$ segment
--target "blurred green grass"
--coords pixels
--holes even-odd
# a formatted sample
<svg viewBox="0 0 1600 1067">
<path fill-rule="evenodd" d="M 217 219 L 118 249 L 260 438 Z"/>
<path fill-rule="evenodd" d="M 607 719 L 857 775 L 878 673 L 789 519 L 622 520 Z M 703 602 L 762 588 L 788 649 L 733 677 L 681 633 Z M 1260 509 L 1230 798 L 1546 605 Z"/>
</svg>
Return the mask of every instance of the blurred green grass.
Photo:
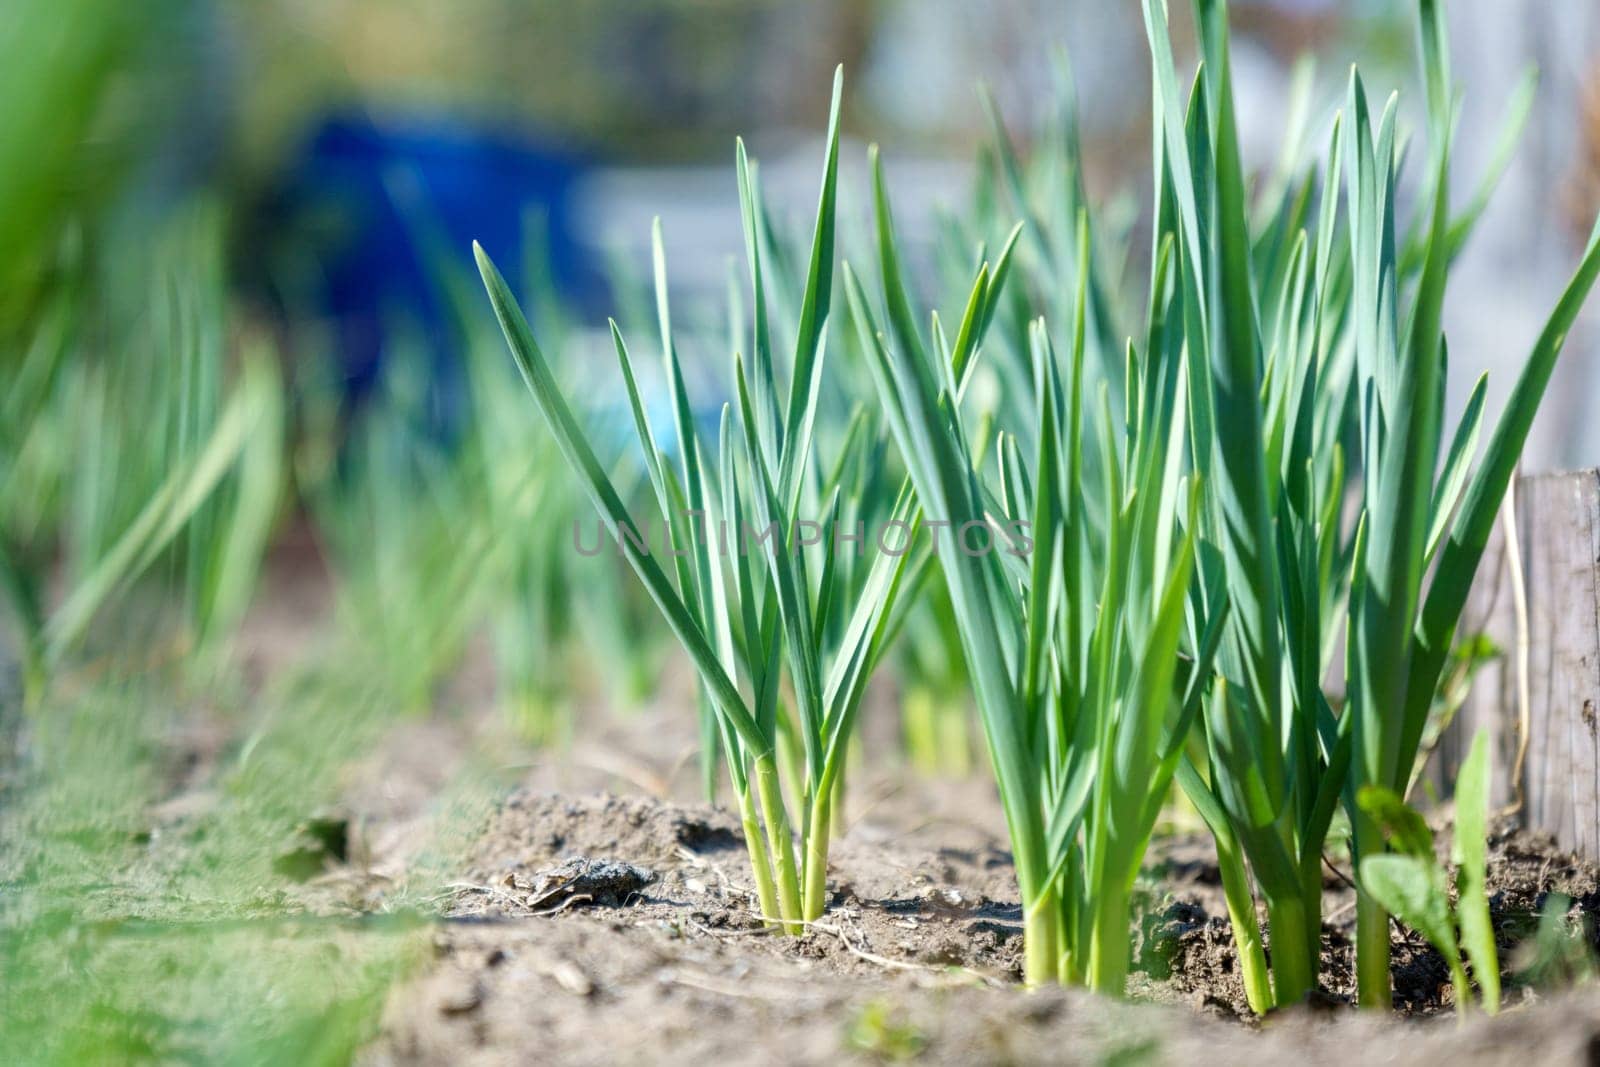
<svg viewBox="0 0 1600 1067">
<path fill-rule="evenodd" d="M 352 767 L 373 752 L 395 720 L 395 704 L 382 689 L 314 669 L 231 710 L 204 707 L 176 686 L 155 678 L 96 687 L 49 707 L 29 722 L 27 752 L 0 798 L 0 1063 L 53 1064 L 112 1062 L 340 1063 L 375 1032 L 388 990 L 428 950 L 431 903 L 464 829 L 484 812 L 500 781 L 480 762 L 465 768 L 433 802 L 431 836 L 417 868 L 360 913 L 335 893 L 320 891 L 288 859 L 305 846 L 307 821 L 336 807 Z M 175 744 L 198 714 L 227 739 L 208 757 Z"/>
</svg>

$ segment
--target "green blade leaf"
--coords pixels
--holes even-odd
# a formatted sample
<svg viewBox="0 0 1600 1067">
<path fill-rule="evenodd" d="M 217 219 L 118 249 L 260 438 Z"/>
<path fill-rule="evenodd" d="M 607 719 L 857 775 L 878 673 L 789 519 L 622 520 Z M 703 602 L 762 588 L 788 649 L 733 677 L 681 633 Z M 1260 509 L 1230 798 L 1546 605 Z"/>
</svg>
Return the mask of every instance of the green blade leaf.
<svg viewBox="0 0 1600 1067">
<path fill-rule="evenodd" d="M 1469 486 L 1447 542 L 1440 552 L 1437 568 L 1414 634 L 1407 694 L 1404 751 L 1414 753 L 1423 731 L 1431 701 L 1476 572 L 1536 414 L 1572 327 L 1600 276 L 1600 227 L 1598 223 L 1580 266 L 1545 327 L 1509 397 L 1481 463 Z"/>
<path fill-rule="evenodd" d="M 843 66 L 835 70 L 828 126 L 826 159 L 809 264 L 801 307 L 778 484 L 779 494 L 787 513 L 792 514 L 798 498 L 803 463 L 809 452 L 833 283 L 835 211 L 839 138 L 839 118 L 842 94 Z"/>
<path fill-rule="evenodd" d="M 1490 796 L 1489 733 L 1479 730 L 1457 775 L 1455 799 L 1456 815 L 1452 846 L 1452 860 L 1457 866 L 1458 918 L 1463 946 L 1481 990 L 1485 1009 L 1491 1014 L 1498 1012 L 1500 1001 L 1499 961 L 1486 888 L 1487 843 Z"/>
<path fill-rule="evenodd" d="M 474 253 L 491 301 L 514 360 L 567 461 L 581 479 L 584 490 L 603 517 L 612 524 L 622 550 L 696 666 L 719 711 L 750 748 L 752 759 L 771 754 L 774 743 L 762 734 L 697 621 L 649 553 L 619 531 L 634 528 L 631 517 L 568 406 L 522 312 L 497 268 L 480 246 L 474 244 Z"/>
</svg>

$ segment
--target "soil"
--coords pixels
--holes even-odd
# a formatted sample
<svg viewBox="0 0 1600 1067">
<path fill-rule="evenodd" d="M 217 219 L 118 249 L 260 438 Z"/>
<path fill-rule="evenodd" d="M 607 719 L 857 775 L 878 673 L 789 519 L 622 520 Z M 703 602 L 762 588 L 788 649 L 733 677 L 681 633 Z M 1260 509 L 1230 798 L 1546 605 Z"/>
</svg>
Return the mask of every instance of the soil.
<svg viewBox="0 0 1600 1067">
<path fill-rule="evenodd" d="M 828 1062 L 916 1057 L 925 1062 L 1269 1062 L 1291 1054 L 1306 1062 L 1349 1062 L 1353 1041 L 1411 1056 L 1485 1063 L 1532 1055 L 1540 1062 L 1585 1062 L 1600 1040 L 1600 999 L 1575 993 L 1548 1002 L 1518 987 L 1504 1016 L 1467 1023 L 1421 1018 L 1450 1010 L 1448 975 L 1434 953 L 1397 929 L 1394 945 L 1397 1007 L 1417 1021 L 1378 1020 L 1354 1012 L 1350 938 L 1338 919 L 1349 890 L 1331 884 L 1320 998 L 1259 1025 L 1247 1018 L 1216 877 L 1200 840 L 1183 837 L 1162 843 L 1145 896 L 1150 906 L 1136 950 L 1140 968 L 1129 992 L 1144 1004 L 1120 1004 L 1069 991 L 1025 993 L 1018 988 L 1021 936 L 1005 855 L 997 849 L 935 849 L 882 828 L 849 834 L 835 849 L 829 915 L 801 939 L 770 934 L 755 917 L 737 821 L 719 809 L 605 794 L 578 797 L 522 789 L 507 799 L 470 844 L 460 880 L 443 903 L 429 967 L 393 995 L 381 1038 L 366 1054 L 374 1063 Z M 1575 895 L 1581 908 L 1596 904 L 1596 871 L 1529 835 L 1507 831 L 1496 838 L 1490 889 L 1506 949 L 1553 889 Z"/>
<path fill-rule="evenodd" d="M 1334 863 L 1328 865 L 1321 989 L 1311 1002 L 1257 1021 L 1247 1011 L 1209 840 L 1191 831 L 1160 836 L 1148 859 L 1128 1002 L 1113 1002 L 1073 990 L 1022 991 L 1020 914 L 997 801 L 985 781 L 930 783 L 894 770 L 863 774 L 851 807 L 855 820 L 833 847 L 828 916 L 800 939 L 766 932 L 757 919 L 738 821 L 726 810 L 689 801 L 688 739 L 667 707 L 609 726 L 594 743 L 533 761 L 517 787 L 464 835 L 432 935 L 432 959 L 392 992 L 379 1036 L 363 1054 L 369 1063 L 831 1063 L 912 1059 L 929 1063 L 1172 1062 L 1362 1062 L 1378 1057 L 1400 1061 L 1600 1063 L 1600 994 L 1579 990 L 1548 996 L 1516 982 L 1513 972 L 1549 893 L 1569 895 L 1575 920 L 1600 908 L 1600 870 L 1507 823 L 1493 837 L 1489 893 L 1509 983 L 1503 1015 L 1457 1022 L 1446 968 L 1433 950 L 1396 924 L 1393 945 L 1396 1017 L 1378 1018 L 1354 1010 L 1353 893 Z M 388 882 L 406 860 L 390 856 Z M 381 886 L 363 906 L 382 907 Z M 387 756 L 401 765 L 408 744 Z"/>
</svg>

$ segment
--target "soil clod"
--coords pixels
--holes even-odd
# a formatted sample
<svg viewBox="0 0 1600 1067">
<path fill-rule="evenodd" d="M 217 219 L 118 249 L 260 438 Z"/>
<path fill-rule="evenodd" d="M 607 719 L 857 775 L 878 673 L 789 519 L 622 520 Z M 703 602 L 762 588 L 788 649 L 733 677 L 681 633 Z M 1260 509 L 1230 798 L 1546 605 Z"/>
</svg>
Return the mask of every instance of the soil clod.
<svg viewBox="0 0 1600 1067">
<path fill-rule="evenodd" d="M 526 893 L 525 904 L 535 910 L 559 907 L 582 902 L 615 907 L 628 906 L 643 888 L 656 880 L 657 876 L 651 869 L 620 861 L 574 857 L 556 867 L 540 871 L 528 882 L 513 874 L 506 877 L 508 887 Z"/>
</svg>

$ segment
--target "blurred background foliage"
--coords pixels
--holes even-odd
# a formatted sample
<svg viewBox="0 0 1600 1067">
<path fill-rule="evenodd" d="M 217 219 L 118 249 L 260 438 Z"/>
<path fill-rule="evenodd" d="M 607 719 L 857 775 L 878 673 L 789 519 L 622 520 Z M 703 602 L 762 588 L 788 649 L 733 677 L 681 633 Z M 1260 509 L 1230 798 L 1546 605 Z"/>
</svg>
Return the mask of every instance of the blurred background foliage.
<svg viewBox="0 0 1600 1067">
<path fill-rule="evenodd" d="M 62 233 L 118 217 L 151 221 L 178 200 L 202 192 L 223 205 L 234 288 L 284 318 L 331 317 L 347 373 L 369 387 L 397 309 L 420 308 L 423 330 L 437 333 L 438 301 L 385 183 L 410 170 L 441 221 L 449 254 L 463 261 L 468 240 L 485 240 L 498 262 L 520 262 L 519 216 L 539 208 L 558 286 L 593 318 L 617 303 L 605 284 L 616 247 L 641 251 L 649 212 L 663 215 L 669 240 L 683 235 L 678 276 L 720 282 L 724 259 L 739 251 L 727 163 L 735 133 L 771 162 L 768 189 L 780 213 L 810 197 L 809 180 L 785 181 L 786 161 L 820 134 L 830 70 L 842 61 L 851 77 L 844 127 L 879 141 L 899 159 L 919 158 L 911 228 L 927 230 L 932 205 L 962 202 L 970 163 L 986 123 L 973 86 L 987 81 L 1016 137 L 1040 133 L 1050 114 L 1056 49 L 1067 48 L 1081 99 L 1093 191 L 1107 196 L 1138 172 L 1148 142 L 1146 64 L 1137 4 L 999 0 L 981 5 L 945 0 L 393 0 L 154 0 L 134 6 L 105 0 L 13 0 L 0 18 L 0 89 L 10 111 L 0 143 L 0 328 L 16 329 L 60 266 Z M 1541 109 L 1500 216 L 1523 225 L 1532 211 L 1565 228 L 1595 201 L 1594 73 L 1598 18 L 1586 4 L 1460 0 L 1451 6 L 1461 50 L 1474 56 L 1473 108 L 1494 108 L 1531 59 L 1544 73 Z M 1240 0 L 1234 6 L 1246 149 L 1264 166 L 1278 150 L 1295 60 L 1302 54 L 1361 55 L 1368 70 L 1404 70 L 1411 33 L 1402 7 L 1379 0 Z M 1318 81 L 1334 88 L 1344 72 L 1329 62 Z M 1490 146 L 1465 146 L 1469 164 Z M 1518 47 L 1494 47 L 1512 33 Z"/>
</svg>

